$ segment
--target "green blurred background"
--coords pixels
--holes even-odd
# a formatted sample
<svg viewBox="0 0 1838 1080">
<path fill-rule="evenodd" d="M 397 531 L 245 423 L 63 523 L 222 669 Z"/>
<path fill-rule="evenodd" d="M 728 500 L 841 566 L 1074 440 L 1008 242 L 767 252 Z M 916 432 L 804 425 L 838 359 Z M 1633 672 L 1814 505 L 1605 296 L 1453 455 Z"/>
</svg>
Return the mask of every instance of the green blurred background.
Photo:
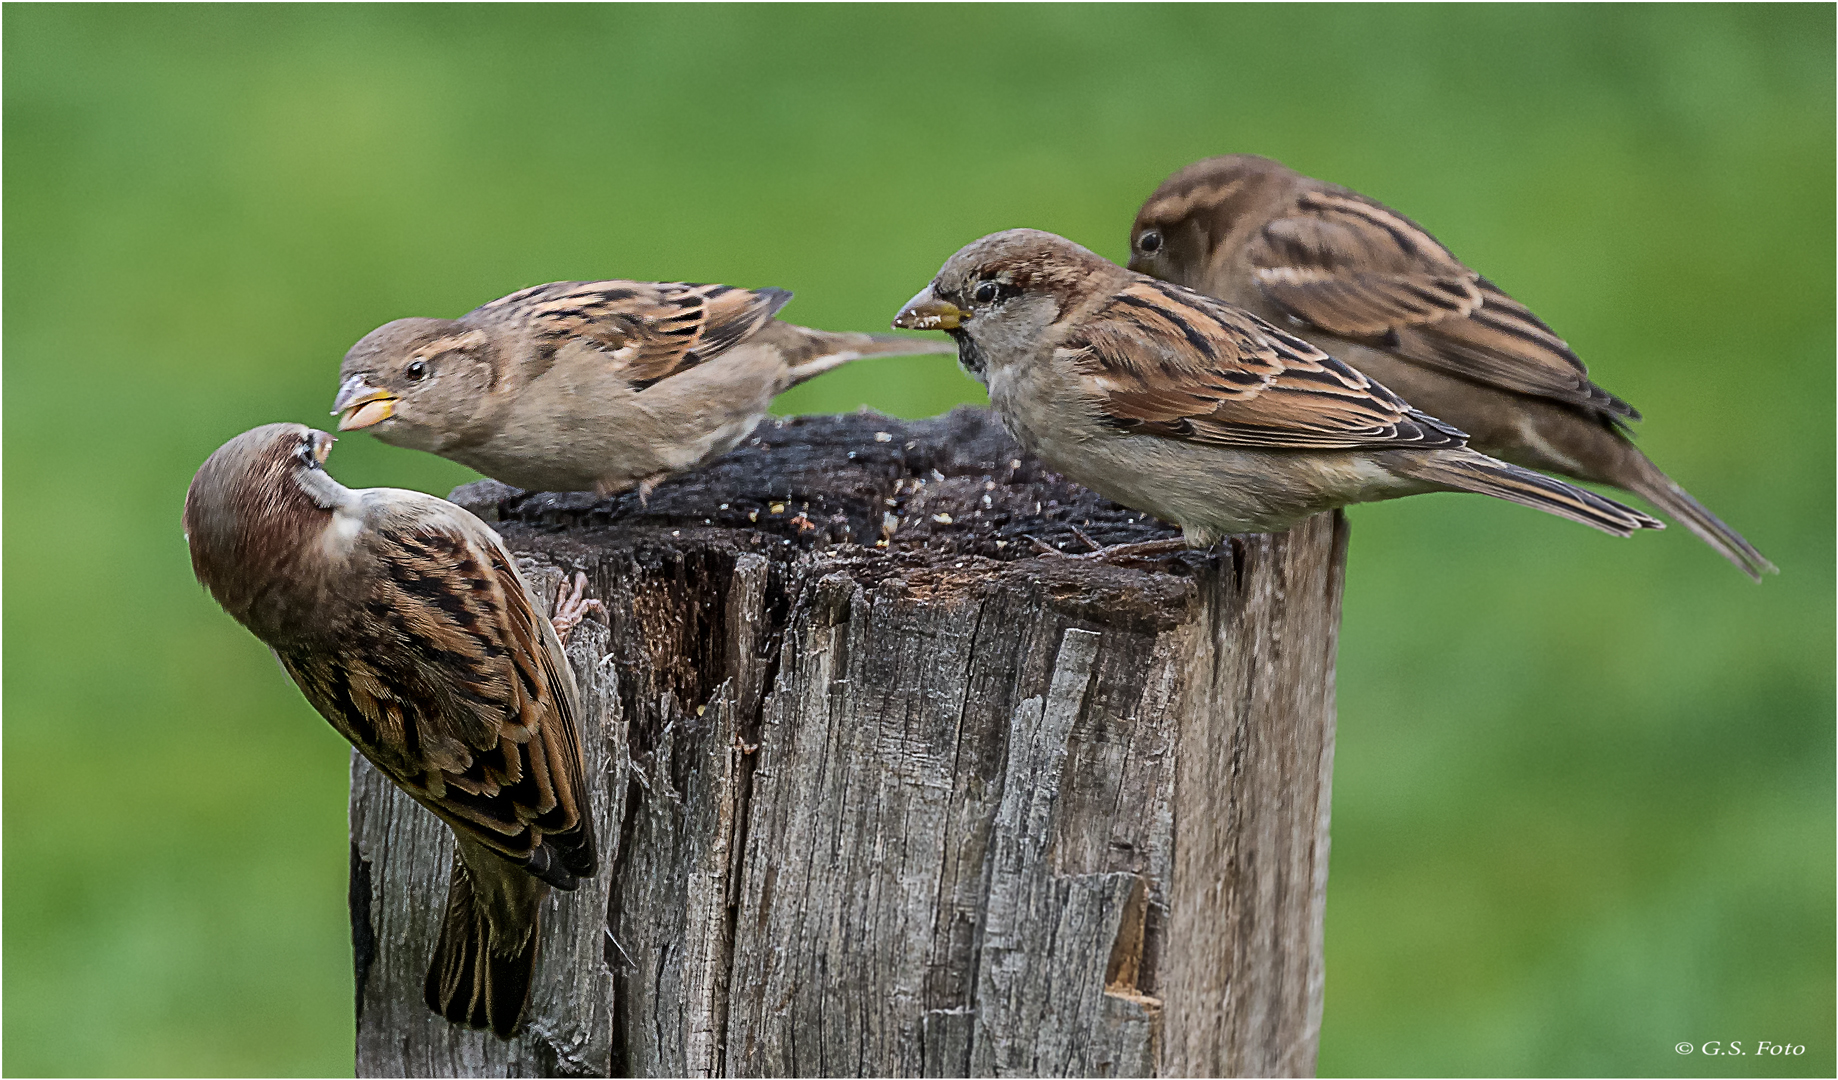
<svg viewBox="0 0 1838 1080">
<path fill-rule="evenodd" d="M 8 7 L 4 17 L 5 586 L 4 1069 L 9 1074 L 349 1074 L 352 1001 L 345 913 L 345 749 L 264 652 L 193 584 L 178 519 L 191 471 L 226 437 L 274 419 L 326 424 L 341 353 L 371 327 L 401 315 L 453 315 L 532 282 L 616 276 L 790 287 L 792 320 L 833 329 L 878 329 L 960 244 L 1001 227 L 1036 225 L 1123 258 L 1133 209 L 1170 171 L 1206 154 L 1255 150 L 1394 204 L 1543 315 L 1591 362 L 1598 381 L 1643 408 L 1642 446 L 1783 568 L 1758 588 L 1681 529 L 1621 542 L 1500 502 L 1448 495 L 1356 509 L 1343 634 L 1323 1074 L 1833 1074 L 1834 1004 L 1833 628 L 1834 26 L 1833 8 L 929 7 Z M 784 412 L 875 408 L 919 417 L 980 396 L 947 357 L 864 362 L 786 395 Z M 351 436 L 331 463 L 343 481 L 445 491 L 471 474 L 441 460 Z M 1764 1039 L 1806 1047 L 1794 1058 L 1679 1056 L 1674 1043 Z"/>
</svg>

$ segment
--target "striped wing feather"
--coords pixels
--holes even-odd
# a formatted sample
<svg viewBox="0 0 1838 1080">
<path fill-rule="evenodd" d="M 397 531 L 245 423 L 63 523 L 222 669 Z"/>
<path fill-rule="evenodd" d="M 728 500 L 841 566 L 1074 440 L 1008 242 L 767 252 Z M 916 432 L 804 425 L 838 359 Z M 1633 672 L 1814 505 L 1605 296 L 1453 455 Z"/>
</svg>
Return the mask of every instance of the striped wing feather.
<svg viewBox="0 0 1838 1080">
<path fill-rule="evenodd" d="M 336 655 L 279 656 L 308 698 L 372 763 L 456 830 L 558 886 L 595 870 L 594 840 L 588 819 L 572 680 L 552 628 L 536 607 L 507 553 L 484 528 L 437 513 L 387 515 L 376 523 L 373 548 L 381 568 L 352 643 Z"/>
<path fill-rule="evenodd" d="M 1248 252 L 1257 283 L 1266 297 L 1293 317 L 1338 336 L 1376 343 L 1418 363 L 1504 389 L 1553 399 L 1614 417 L 1639 418 L 1631 406 L 1591 383 L 1580 357 L 1534 314 L 1459 261 L 1419 225 L 1374 201 L 1345 191 L 1307 191 L 1298 199 L 1293 213 L 1272 220 L 1252 241 Z"/>
<path fill-rule="evenodd" d="M 1386 388 L 1303 341 L 1282 332 L 1248 313 L 1179 286 L 1142 278 L 1124 287 L 1069 340 L 1064 351 L 1108 422 L 1119 428 L 1219 445 L 1297 449 L 1418 446 L 1426 448 L 1464 444 L 1458 431 L 1418 412 Z"/>
<path fill-rule="evenodd" d="M 534 329 L 540 354 L 549 360 L 568 340 L 582 341 L 607 354 L 634 388 L 638 390 L 719 356 L 758 332 L 793 295 L 781 289 L 746 290 L 717 284 L 602 281 L 554 283 L 530 288 L 485 305 L 473 314 L 501 320 L 512 309 Z"/>
</svg>

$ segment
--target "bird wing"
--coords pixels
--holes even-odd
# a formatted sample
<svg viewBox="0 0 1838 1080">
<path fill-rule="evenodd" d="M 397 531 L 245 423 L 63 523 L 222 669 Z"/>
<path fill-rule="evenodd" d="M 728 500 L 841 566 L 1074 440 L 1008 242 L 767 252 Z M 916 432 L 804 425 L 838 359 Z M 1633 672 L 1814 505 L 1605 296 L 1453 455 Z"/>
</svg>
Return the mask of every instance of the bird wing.
<svg viewBox="0 0 1838 1080">
<path fill-rule="evenodd" d="M 1424 448 L 1464 445 L 1463 433 L 1415 410 L 1391 391 L 1304 341 L 1286 334 L 1247 312 L 1188 289 L 1138 276 L 1082 322 L 1061 349 L 1108 424 L 1124 429 L 1226 446 L 1296 449 L 1415 446 Z"/>
<path fill-rule="evenodd" d="M 579 340 L 607 354 L 636 391 L 723 354 L 761 329 L 793 295 L 777 288 L 750 290 L 715 284 L 616 281 L 560 282 L 533 287 L 486 304 L 467 318 L 520 319 L 534 331 L 539 361 L 546 367 L 565 343 Z"/>
<path fill-rule="evenodd" d="M 338 649 L 278 654 L 311 703 L 374 764 L 455 830 L 559 886 L 594 873 L 596 857 L 576 721 L 577 693 L 558 639 L 496 535 L 432 497 L 380 490 L 368 494 L 366 528 L 360 540 L 378 568 L 350 636 Z"/>
<path fill-rule="evenodd" d="M 1611 417 L 1639 418 L 1634 408 L 1590 382 L 1585 365 L 1562 339 L 1525 307 L 1460 262 L 1420 226 L 1378 203 L 1348 191 L 1304 191 L 1288 214 L 1275 218 L 1253 238 L 1248 249 L 1254 277 L 1264 295 L 1289 315 L 1337 336 L 1372 342 L 1422 364 L 1489 385 L 1584 407 Z"/>
</svg>

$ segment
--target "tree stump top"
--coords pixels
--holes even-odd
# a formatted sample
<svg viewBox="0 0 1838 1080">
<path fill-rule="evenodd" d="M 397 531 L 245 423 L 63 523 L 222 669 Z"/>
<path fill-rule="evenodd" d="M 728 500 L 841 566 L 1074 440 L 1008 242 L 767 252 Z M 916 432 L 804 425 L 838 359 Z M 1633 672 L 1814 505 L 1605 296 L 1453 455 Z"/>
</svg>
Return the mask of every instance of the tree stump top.
<svg viewBox="0 0 1838 1080">
<path fill-rule="evenodd" d="M 1139 567 L 1042 559 L 1036 541 L 1072 555 L 1091 550 L 1079 532 L 1101 546 L 1178 537 L 1178 529 L 1104 499 L 1053 471 L 1019 447 L 989 410 L 962 405 L 941 417 L 909 422 L 869 411 L 768 420 L 738 449 L 702 470 L 666 481 L 643 502 L 634 491 L 602 500 L 591 493 L 525 492 L 488 479 L 457 488 L 451 498 L 510 536 L 526 537 L 557 556 L 601 554 L 610 546 L 672 559 L 689 547 L 730 557 L 750 552 L 778 562 L 815 554 L 866 588 L 899 577 L 909 589 L 938 594 L 977 587 L 998 575 L 1017 572 L 1068 586 L 1065 599 L 1124 621 L 1146 619 L 1145 628 L 1167 626 L 1192 599 L 1192 574 L 1216 557 L 1195 551 L 1160 561 L 1150 573 Z"/>
</svg>

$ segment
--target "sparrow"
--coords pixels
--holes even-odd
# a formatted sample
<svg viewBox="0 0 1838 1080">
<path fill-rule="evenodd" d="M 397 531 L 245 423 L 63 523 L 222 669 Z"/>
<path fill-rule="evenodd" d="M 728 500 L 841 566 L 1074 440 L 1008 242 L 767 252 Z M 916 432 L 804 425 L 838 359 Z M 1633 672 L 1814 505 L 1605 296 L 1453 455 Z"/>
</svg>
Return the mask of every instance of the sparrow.
<svg viewBox="0 0 1838 1080">
<path fill-rule="evenodd" d="M 713 284 L 600 281 L 540 284 L 486 304 L 457 319 L 408 318 L 390 322 L 361 338 L 344 357 L 335 405 L 340 430 L 368 429 L 385 443 L 433 452 L 515 487 L 538 490 L 592 490 L 604 497 L 637 487 L 643 497 L 660 481 L 732 450 L 764 418 L 773 396 L 861 356 L 947 352 L 947 343 L 883 335 L 826 332 L 784 323 L 773 316 L 793 295 L 776 287 L 751 290 Z"/>
<path fill-rule="evenodd" d="M 1228 533 L 1281 531 L 1314 514 L 1347 504 L 1435 491 L 1470 491 L 1507 499 L 1623 536 L 1661 523 L 1616 502 L 1468 449 L 1463 432 L 1414 408 L 1387 388 L 1304 341 L 1217 299 L 1125 269 L 1061 237 L 1028 228 L 986 235 L 957 252 L 895 318 L 895 327 L 944 330 L 956 340 L 961 366 L 988 387 L 990 400 L 1015 438 L 1054 468 L 1115 502 L 1177 524 L 1188 547 L 1210 547 Z"/>
<path fill-rule="evenodd" d="M 1380 203 L 1339 186 L 1306 177 L 1273 160 L 1251 155 L 1206 158 L 1175 173 L 1142 205 L 1131 228 L 1130 269 L 1201 291 L 1281 325 L 1467 433 L 1474 448 L 1519 465 L 1632 492 L 1681 523 L 1755 580 L 1776 567 L 1651 462 L 1631 441 L 1629 424 L 1641 416 L 1631 405 L 1593 383 L 1578 355 L 1535 314 L 1460 261 L 1416 223 Z"/>
<path fill-rule="evenodd" d="M 576 723 L 580 698 L 561 641 L 499 537 L 473 515 L 445 500 L 409 490 L 345 488 L 322 468 L 334 437 L 296 423 L 256 427 L 226 442 L 198 469 L 185 499 L 184 524 L 195 576 L 226 611 L 269 647 L 310 703 L 380 771 L 450 827 L 457 842 L 445 914 L 424 990 L 429 1006 L 449 1020 L 511 1037 L 529 1001 L 542 904 L 551 887 L 568 890 L 596 872 L 597 857 Z"/>
</svg>

